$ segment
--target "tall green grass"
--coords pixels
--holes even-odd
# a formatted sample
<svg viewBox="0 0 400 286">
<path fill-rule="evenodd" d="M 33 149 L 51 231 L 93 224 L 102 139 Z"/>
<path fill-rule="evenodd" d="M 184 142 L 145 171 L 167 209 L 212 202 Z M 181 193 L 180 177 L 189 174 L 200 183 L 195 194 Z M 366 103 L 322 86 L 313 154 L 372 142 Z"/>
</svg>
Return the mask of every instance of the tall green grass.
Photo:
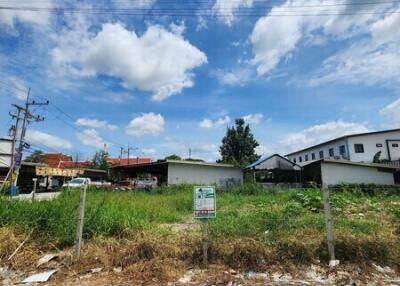
<svg viewBox="0 0 400 286">
<path fill-rule="evenodd" d="M 215 239 L 222 239 L 248 237 L 273 245 L 280 245 L 289 238 L 296 238 L 300 240 L 317 240 L 322 241 L 325 237 L 325 229 L 321 194 L 319 190 L 291 190 L 265 189 L 253 185 L 240 187 L 230 192 L 217 192 L 217 218 L 210 220 L 210 234 Z M 84 234 L 85 240 L 95 236 L 123 236 L 128 233 L 143 231 L 160 231 L 166 225 L 191 221 L 193 200 L 192 186 L 185 185 L 174 187 L 163 187 L 153 193 L 135 192 L 117 192 L 89 190 L 87 194 L 85 213 Z M 51 241 L 61 247 L 74 244 L 79 197 L 79 190 L 64 191 L 55 200 L 38 202 L 22 201 L 0 196 L 0 226 L 12 226 L 27 231 L 34 230 L 33 236 L 46 242 Z M 331 202 L 334 218 L 335 230 L 346 234 L 370 237 L 392 232 L 398 221 L 399 214 L 398 206 L 392 202 L 400 202 L 400 194 L 393 194 L 382 196 L 374 196 L 348 192 L 331 193 Z M 365 214 L 359 217 L 359 212 Z"/>
</svg>

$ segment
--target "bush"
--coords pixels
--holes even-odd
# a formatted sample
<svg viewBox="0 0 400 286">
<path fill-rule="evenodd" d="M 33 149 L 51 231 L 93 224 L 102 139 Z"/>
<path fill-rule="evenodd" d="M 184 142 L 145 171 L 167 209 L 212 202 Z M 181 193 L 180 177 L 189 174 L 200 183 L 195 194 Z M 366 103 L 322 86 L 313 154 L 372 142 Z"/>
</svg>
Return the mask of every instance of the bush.
<svg viewBox="0 0 400 286">
<path fill-rule="evenodd" d="M 367 184 L 354 184 L 342 183 L 342 184 L 330 186 L 330 189 L 335 192 L 346 192 L 361 195 L 367 195 L 374 196 L 378 195 L 385 196 L 397 195 L 400 194 L 400 186 L 394 185 L 389 185 Z"/>
</svg>

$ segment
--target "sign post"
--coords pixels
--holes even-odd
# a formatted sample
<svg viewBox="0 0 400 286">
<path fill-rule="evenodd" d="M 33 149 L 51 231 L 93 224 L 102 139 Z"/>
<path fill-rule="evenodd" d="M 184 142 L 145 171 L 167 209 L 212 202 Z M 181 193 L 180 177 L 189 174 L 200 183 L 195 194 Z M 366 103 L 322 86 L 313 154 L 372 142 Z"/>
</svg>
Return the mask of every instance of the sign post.
<svg viewBox="0 0 400 286">
<path fill-rule="evenodd" d="M 201 219 L 202 225 L 202 239 L 203 261 L 203 265 L 206 269 L 208 262 L 208 219 L 216 217 L 216 198 L 215 187 L 206 186 L 202 187 L 194 187 L 194 199 L 193 214 L 195 219 Z"/>
</svg>

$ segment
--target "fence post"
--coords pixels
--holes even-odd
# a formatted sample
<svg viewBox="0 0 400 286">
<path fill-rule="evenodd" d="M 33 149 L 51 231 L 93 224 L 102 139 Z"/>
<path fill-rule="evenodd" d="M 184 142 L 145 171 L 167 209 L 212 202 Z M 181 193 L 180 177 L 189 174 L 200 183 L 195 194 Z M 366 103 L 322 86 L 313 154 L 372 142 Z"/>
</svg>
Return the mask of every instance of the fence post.
<svg viewBox="0 0 400 286">
<path fill-rule="evenodd" d="M 37 185 L 37 178 L 34 178 L 32 179 L 34 183 L 33 187 L 32 198 L 32 202 L 36 201 L 35 200 L 36 191 Z"/>
<path fill-rule="evenodd" d="M 206 268 L 207 268 L 208 262 L 208 220 L 206 217 L 205 219 L 201 219 L 202 223 L 203 233 L 202 245 L 203 251 L 203 267 Z"/>
<path fill-rule="evenodd" d="M 337 263 L 335 259 L 334 243 L 333 232 L 333 226 L 331 212 L 330 206 L 329 197 L 330 192 L 328 187 L 324 184 L 322 187 L 323 198 L 324 210 L 324 217 L 326 228 L 327 242 L 330 261 L 330 266 L 335 266 Z"/>
<path fill-rule="evenodd" d="M 77 229 L 75 247 L 75 257 L 77 261 L 78 259 L 79 261 L 82 242 L 82 237 L 84 221 L 84 211 L 85 207 L 86 195 L 87 186 L 86 184 L 81 188 L 80 193 L 79 212 L 77 222 Z"/>
</svg>

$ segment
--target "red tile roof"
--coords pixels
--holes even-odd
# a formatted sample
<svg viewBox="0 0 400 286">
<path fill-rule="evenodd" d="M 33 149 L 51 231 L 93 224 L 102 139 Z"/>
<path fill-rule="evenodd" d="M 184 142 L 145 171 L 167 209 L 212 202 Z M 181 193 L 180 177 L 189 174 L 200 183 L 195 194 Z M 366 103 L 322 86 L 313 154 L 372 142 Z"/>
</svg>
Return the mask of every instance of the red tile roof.
<svg viewBox="0 0 400 286">
<path fill-rule="evenodd" d="M 107 161 L 109 164 L 116 165 L 121 165 L 136 164 L 151 163 L 152 161 L 152 159 L 150 158 L 137 157 L 133 158 L 121 158 L 123 159 L 117 158 L 108 158 Z"/>
</svg>

